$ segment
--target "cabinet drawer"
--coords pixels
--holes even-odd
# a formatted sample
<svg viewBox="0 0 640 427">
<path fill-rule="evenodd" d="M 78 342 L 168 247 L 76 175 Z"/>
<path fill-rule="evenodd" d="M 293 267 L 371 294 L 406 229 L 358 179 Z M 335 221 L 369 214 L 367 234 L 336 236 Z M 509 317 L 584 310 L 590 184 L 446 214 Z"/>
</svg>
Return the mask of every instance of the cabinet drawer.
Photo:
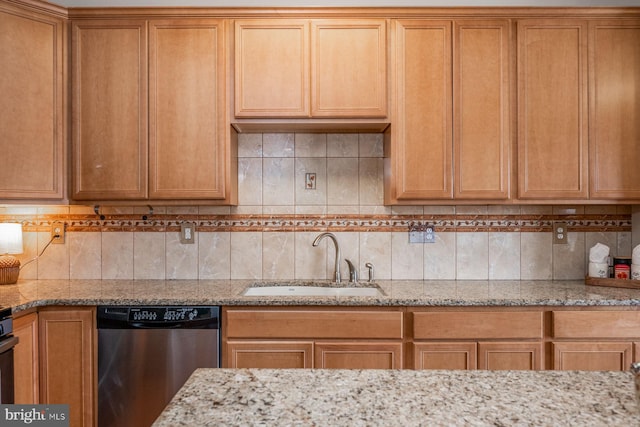
<svg viewBox="0 0 640 427">
<path fill-rule="evenodd" d="M 413 327 L 414 339 L 500 339 L 505 338 L 540 339 L 543 335 L 543 317 L 542 312 L 534 311 L 522 311 L 518 312 L 417 312 L 413 314 Z"/>
<path fill-rule="evenodd" d="M 627 338 L 640 337 L 640 311 L 553 311 L 553 336 L 557 338 Z"/>
<path fill-rule="evenodd" d="M 403 339 L 403 319 L 402 312 L 378 311 L 342 311 L 272 310 L 228 310 L 226 318 L 227 338 L 345 338 L 368 339 Z"/>
</svg>

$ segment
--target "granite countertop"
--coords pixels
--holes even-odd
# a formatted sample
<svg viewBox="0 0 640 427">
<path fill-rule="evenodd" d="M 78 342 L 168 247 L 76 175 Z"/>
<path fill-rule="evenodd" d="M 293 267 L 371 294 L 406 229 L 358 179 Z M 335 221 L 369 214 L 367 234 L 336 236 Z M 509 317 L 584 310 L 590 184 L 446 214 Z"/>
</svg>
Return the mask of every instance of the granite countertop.
<svg viewBox="0 0 640 427">
<path fill-rule="evenodd" d="M 383 296 L 369 297 L 256 296 L 252 297 L 241 296 L 244 290 L 257 281 L 237 280 L 182 280 L 178 281 L 162 280 L 20 280 L 17 285 L 0 285 L 0 306 L 10 306 L 16 312 L 39 306 L 54 305 L 198 305 L 309 306 L 636 306 L 640 305 L 640 290 L 619 288 L 586 286 L 583 281 L 382 281 L 376 282 L 384 292 Z M 300 283 L 283 281 L 288 285 Z M 259 284 L 273 284 L 273 282 L 261 282 Z"/>
<path fill-rule="evenodd" d="M 640 425 L 640 408 L 634 397 L 633 375 L 629 372 L 548 371 L 425 371 L 403 370 L 252 370 L 198 369 L 189 379 L 154 423 L 153 427 L 240 425 L 388 426 L 429 425 L 501 426 L 536 425 L 624 426 Z"/>
</svg>

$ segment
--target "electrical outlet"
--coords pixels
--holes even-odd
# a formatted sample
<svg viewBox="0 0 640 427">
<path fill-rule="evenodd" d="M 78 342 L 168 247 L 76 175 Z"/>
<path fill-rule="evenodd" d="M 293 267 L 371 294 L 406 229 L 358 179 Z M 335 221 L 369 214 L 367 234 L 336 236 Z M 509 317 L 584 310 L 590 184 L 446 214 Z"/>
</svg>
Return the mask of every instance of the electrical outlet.
<svg viewBox="0 0 640 427">
<path fill-rule="evenodd" d="M 51 234 L 52 244 L 65 244 L 65 223 L 57 221 L 52 223 Z"/>
<path fill-rule="evenodd" d="M 409 229 L 409 243 L 435 243 L 435 229 L 433 225 L 412 225 Z"/>
<path fill-rule="evenodd" d="M 182 223 L 181 225 L 180 238 L 180 242 L 183 244 L 193 244 L 195 241 L 195 223 Z"/>
<path fill-rule="evenodd" d="M 553 226 L 553 244 L 567 244 L 567 222 L 558 222 L 554 221 Z"/>
</svg>

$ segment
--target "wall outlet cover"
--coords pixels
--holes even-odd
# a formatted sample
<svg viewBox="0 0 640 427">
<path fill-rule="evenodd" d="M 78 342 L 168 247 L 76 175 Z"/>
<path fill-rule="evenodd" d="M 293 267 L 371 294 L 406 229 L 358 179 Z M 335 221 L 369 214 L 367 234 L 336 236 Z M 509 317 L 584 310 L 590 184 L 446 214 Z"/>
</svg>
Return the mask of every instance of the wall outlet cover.
<svg viewBox="0 0 640 427">
<path fill-rule="evenodd" d="M 195 223 L 182 223 L 181 225 L 180 238 L 180 242 L 183 244 L 193 244 L 195 241 Z"/>
</svg>

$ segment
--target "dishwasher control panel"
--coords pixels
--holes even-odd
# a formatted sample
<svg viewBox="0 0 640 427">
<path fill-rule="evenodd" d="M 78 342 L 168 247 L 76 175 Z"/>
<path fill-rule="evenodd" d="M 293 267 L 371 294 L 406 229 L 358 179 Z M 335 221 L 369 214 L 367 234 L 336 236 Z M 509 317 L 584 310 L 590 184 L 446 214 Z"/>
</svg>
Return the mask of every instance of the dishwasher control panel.
<svg viewBox="0 0 640 427">
<path fill-rule="evenodd" d="M 144 306 L 110 307 L 100 306 L 97 313 L 98 328 L 152 328 L 156 327 L 197 328 L 218 329 L 219 321 L 219 307 L 215 306 Z"/>
</svg>

